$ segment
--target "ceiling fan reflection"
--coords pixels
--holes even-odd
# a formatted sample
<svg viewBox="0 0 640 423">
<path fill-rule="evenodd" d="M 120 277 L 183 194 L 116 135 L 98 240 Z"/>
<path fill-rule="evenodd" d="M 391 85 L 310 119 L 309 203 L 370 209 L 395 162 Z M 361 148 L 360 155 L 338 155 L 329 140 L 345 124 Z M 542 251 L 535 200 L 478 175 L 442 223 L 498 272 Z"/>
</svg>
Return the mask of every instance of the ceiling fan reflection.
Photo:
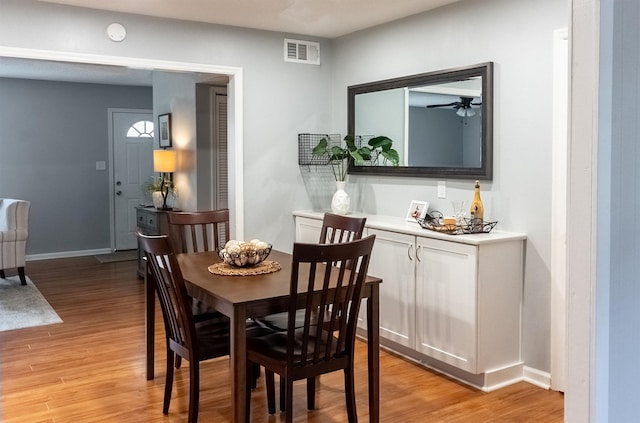
<svg viewBox="0 0 640 423">
<path fill-rule="evenodd" d="M 426 108 L 445 108 L 450 107 L 457 110 L 456 115 L 463 117 L 467 117 L 474 116 L 475 112 L 471 106 L 479 106 L 483 103 L 473 103 L 473 98 L 461 96 L 460 101 L 452 102 L 447 104 L 443 104 L 427 105 Z"/>
</svg>

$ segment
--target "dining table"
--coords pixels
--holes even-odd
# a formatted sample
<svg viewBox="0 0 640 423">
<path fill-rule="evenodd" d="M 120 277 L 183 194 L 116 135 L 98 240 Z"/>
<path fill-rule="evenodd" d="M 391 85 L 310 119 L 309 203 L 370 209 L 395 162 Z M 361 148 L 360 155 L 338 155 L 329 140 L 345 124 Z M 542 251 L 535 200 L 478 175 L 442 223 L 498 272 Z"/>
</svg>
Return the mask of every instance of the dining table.
<svg viewBox="0 0 640 423">
<path fill-rule="evenodd" d="M 221 261 L 216 252 L 207 252 L 178 254 L 177 259 L 188 291 L 191 296 L 218 310 L 230 318 L 230 375 L 232 406 L 231 422 L 240 423 L 247 421 L 246 411 L 247 391 L 246 327 L 247 319 L 287 311 L 289 302 L 292 255 L 284 252 L 273 250 L 267 259 L 281 265 L 281 270 L 266 274 L 252 275 L 223 275 L 211 273 L 209 267 Z M 367 276 L 363 290 L 363 299 L 366 298 L 366 334 L 368 365 L 368 381 L 369 421 L 378 423 L 379 419 L 379 285 L 383 280 L 373 276 Z M 146 340 L 146 372 L 148 381 L 154 378 L 155 290 L 154 283 L 148 271 L 145 280 Z M 321 289 L 320 283 L 316 289 Z"/>
</svg>

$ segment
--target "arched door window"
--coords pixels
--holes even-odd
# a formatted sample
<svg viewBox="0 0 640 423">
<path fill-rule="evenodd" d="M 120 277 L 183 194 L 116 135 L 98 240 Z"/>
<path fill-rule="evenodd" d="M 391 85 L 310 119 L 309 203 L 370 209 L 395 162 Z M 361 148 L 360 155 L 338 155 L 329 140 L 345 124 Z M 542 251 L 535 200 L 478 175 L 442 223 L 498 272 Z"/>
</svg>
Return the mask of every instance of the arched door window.
<svg viewBox="0 0 640 423">
<path fill-rule="evenodd" d="M 127 138 L 153 138 L 154 134 L 154 125 L 152 121 L 143 120 L 136 122 L 128 129 L 127 134 Z"/>
</svg>

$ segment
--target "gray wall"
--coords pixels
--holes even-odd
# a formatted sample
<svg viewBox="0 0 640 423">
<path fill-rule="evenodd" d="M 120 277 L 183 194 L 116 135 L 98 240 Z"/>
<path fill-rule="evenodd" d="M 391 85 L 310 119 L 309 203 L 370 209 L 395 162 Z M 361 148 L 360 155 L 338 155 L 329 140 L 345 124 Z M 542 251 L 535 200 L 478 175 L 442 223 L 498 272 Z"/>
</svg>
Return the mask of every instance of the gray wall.
<svg viewBox="0 0 640 423">
<path fill-rule="evenodd" d="M 32 202 L 30 214 L 30 231 L 26 254 L 38 254 L 110 248 L 109 187 L 109 171 L 96 169 L 96 161 L 105 161 L 109 167 L 108 146 L 108 108 L 135 108 L 150 109 L 152 104 L 151 88 L 67 83 L 0 78 L 0 197 L 27 199 Z"/>
<path fill-rule="evenodd" d="M 551 205 L 552 71 L 553 31 L 568 25 L 567 1 L 561 0 L 519 1 L 503 0 L 484 0 L 469 2 L 460 2 L 389 24 L 343 37 L 334 42 L 333 109 L 334 126 L 331 132 L 346 133 L 347 120 L 345 87 L 366 82 L 494 61 L 494 176 L 492 181 L 481 183 L 486 218 L 499 220 L 498 229 L 522 232 L 528 235 L 525 270 L 523 357 L 527 366 L 544 371 L 550 371 L 550 325 Z M 350 176 L 347 191 L 353 193 L 351 206 L 364 212 L 403 216 L 412 198 L 428 200 L 431 208 L 447 213 L 452 211 L 451 200 L 464 199 L 470 201 L 473 196 L 473 181 L 447 180 L 447 199 L 437 199 L 437 179 Z M 524 100 L 527 113 L 520 113 Z"/>
<path fill-rule="evenodd" d="M 124 57 L 132 57 L 238 67 L 243 68 L 244 200 L 245 218 L 244 227 L 245 237 L 269 240 L 276 248 L 290 250 L 294 239 L 292 210 L 311 207 L 297 162 L 297 134 L 325 132 L 330 124 L 332 53 L 331 41 L 307 37 L 297 37 L 306 40 L 321 42 L 321 66 L 283 62 L 283 40 L 296 35 L 244 29 L 83 9 L 40 2 L 26 2 L 15 0 L 0 0 L 0 44 L 6 46 Z M 121 43 L 110 42 L 104 30 L 110 22 L 121 22 L 127 29 L 127 38 Z M 181 193 L 181 201 L 187 197 Z"/>
<path fill-rule="evenodd" d="M 640 390 L 640 368 L 637 361 L 640 356 L 640 312 L 640 288 L 637 265 L 640 258 L 640 222 L 637 218 L 640 214 L 640 151 L 638 147 L 640 126 L 640 109 L 637 104 L 640 93 L 640 31 L 638 24 L 640 17 L 640 4 L 635 1 L 604 2 L 601 9 L 600 64 L 598 147 L 597 264 L 595 335 L 595 379 L 593 383 L 596 399 L 592 422 L 638 422 L 637 395 Z"/>
</svg>

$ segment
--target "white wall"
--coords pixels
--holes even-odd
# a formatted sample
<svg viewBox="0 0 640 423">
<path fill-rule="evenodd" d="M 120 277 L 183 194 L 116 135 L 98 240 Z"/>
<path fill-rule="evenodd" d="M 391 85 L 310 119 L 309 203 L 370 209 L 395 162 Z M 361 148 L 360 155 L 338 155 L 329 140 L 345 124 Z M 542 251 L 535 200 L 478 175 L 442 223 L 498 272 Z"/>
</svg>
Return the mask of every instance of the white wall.
<svg viewBox="0 0 640 423">
<path fill-rule="evenodd" d="M 172 149 L 177 150 L 177 167 L 179 171 L 174 174 L 174 179 L 178 192 L 177 207 L 186 210 L 197 210 L 197 163 L 195 159 L 196 155 L 196 104 L 195 100 L 196 88 L 196 79 L 193 74 L 162 72 L 153 72 L 153 98 L 154 122 L 158 121 L 158 115 L 171 113 Z M 159 148 L 157 134 L 154 142 L 155 148 Z"/>
<path fill-rule="evenodd" d="M 520 1 L 502 0 L 483 0 L 457 3 L 386 25 L 340 38 L 334 44 L 333 105 L 334 132 L 345 134 L 347 125 L 347 86 L 395 77 L 494 61 L 494 174 L 493 181 L 481 184 L 486 217 L 499 220 L 498 229 L 522 232 L 528 234 L 524 295 L 524 357 L 526 365 L 544 371 L 550 370 L 549 342 L 550 334 L 550 281 L 551 127 L 553 30 L 568 26 L 567 2 L 563 0 Z M 356 208 L 369 213 L 403 216 L 411 199 L 428 200 L 432 209 L 451 213 L 451 200 L 462 199 L 471 200 L 473 195 L 473 181 L 447 180 L 447 200 L 437 199 L 437 180 L 427 178 L 368 177 L 350 175 L 348 190 L 353 193 Z"/>
</svg>

